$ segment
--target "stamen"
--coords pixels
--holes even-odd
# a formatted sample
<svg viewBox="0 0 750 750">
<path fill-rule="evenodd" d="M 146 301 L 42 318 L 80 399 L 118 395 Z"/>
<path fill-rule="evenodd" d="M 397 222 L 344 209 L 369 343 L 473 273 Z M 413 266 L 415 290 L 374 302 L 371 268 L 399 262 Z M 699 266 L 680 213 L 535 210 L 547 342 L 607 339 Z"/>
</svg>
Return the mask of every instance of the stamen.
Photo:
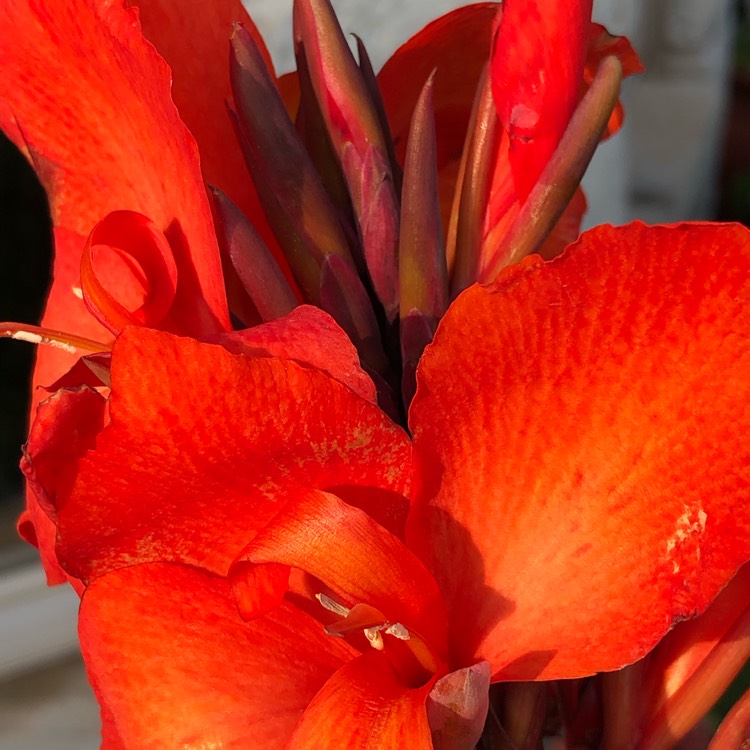
<svg viewBox="0 0 750 750">
<path fill-rule="evenodd" d="M 385 631 L 388 634 L 400 640 L 410 640 L 410 633 L 406 627 L 399 623 L 395 623 L 388 626 Z"/>
<path fill-rule="evenodd" d="M 362 631 L 372 647 L 378 650 L 383 650 L 384 644 L 382 633 L 385 633 L 403 641 L 408 641 L 411 637 L 407 628 L 400 623 L 393 623 L 385 620 L 377 624 L 371 624 L 374 618 L 379 618 L 383 615 L 376 609 L 364 604 L 359 604 L 350 609 L 340 604 L 324 594 L 320 593 L 314 596 L 324 608 L 344 618 L 342 622 L 329 626 L 326 630 L 331 635 L 341 637 L 349 632 Z M 363 622 L 362 616 L 367 617 Z"/>
<path fill-rule="evenodd" d="M 368 628 L 363 631 L 365 636 L 373 648 L 381 652 L 384 648 L 384 644 L 380 629 L 376 628 Z"/>
<path fill-rule="evenodd" d="M 74 355 L 78 351 L 84 351 L 96 353 L 111 351 L 111 345 L 95 341 L 90 339 L 51 329 L 30 325 L 11 322 L 0 322 L 0 337 L 10 338 L 38 345 L 45 345 L 60 349 Z"/>
<path fill-rule="evenodd" d="M 347 616 L 351 610 L 336 602 L 326 595 L 321 593 L 315 595 L 315 597 L 324 608 L 343 617 Z"/>
</svg>

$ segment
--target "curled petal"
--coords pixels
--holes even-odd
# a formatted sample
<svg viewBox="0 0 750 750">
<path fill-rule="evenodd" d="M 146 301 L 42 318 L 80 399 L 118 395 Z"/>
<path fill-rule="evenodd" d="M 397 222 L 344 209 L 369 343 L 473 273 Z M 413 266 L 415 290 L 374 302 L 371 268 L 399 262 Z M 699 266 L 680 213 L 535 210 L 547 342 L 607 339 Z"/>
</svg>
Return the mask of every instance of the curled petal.
<svg viewBox="0 0 750 750">
<path fill-rule="evenodd" d="M 0 67 L 4 70 L 0 87 L 0 125 L 32 162 L 47 192 L 57 242 L 60 231 L 67 240 L 57 248 L 55 276 L 71 262 L 78 265 L 86 238 L 97 221 L 112 211 L 124 208 L 148 214 L 169 240 L 181 278 L 175 301 L 185 331 L 195 334 L 229 328 L 222 275 L 211 215 L 201 176 L 196 143 L 180 119 L 170 96 L 170 72 L 164 61 L 143 37 L 136 9 L 124 7 L 123 3 L 99 3 L 92 0 L 72 0 L 62 6 L 50 0 L 30 4 L 24 0 L 9 0 L 0 10 Z M 63 328 L 56 318 L 70 307 L 78 309 L 74 290 L 78 279 L 59 278 L 67 284 L 51 301 L 43 324 L 52 328 Z"/>
<path fill-rule="evenodd" d="M 110 214 L 95 226 L 84 248 L 81 265 L 81 284 L 85 303 L 92 314 L 115 335 L 128 325 L 160 326 L 174 301 L 177 284 L 177 271 L 169 243 L 153 222 L 145 216 L 131 211 L 117 211 Z"/>
<path fill-rule="evenodd" d="M 559 258 L 547 263 L 534 259 L 509 269 L 494 288 L 472 287 L 453 303 L 422 359 L 410 420 L 415 442 L 416 498 L 406 537 L 436 575 L 452 612 L 451 643 L 458 664 L 483 657 L 493 665 L 493 679 L 568 678 L 621 667 L 647 653 L 675 622 L 701 613 L 747 558 L 750 547 L 750 449 L 743 437 L 750 428 L 750 339 L 750 233 L 738 226 L 684 225 L 654 228 L 636 224 L 621 228 L 601 227 L 585 234 Z"/>
<path fill-rule="evenodd" d="M 0 7 L 0 126 L 32 163 L 47 193 L 54 230 L 55 255 L 53 281 L 41 325 L 108 343 L 110 334 L 91 315 L 82 302 L 79 265 L 86 240 L 94 225 L 111 211 L 126 208 L 148 214 L 170 240 L 181 279 L 175 302 L 185 331 L 194 335 L 230 329 L 217 246 L 200 171 L 196 144 L 181 121 L 170 96 L 170 71 L 141 31 L 136 10 L 118 2 L 103 3 L 92 0 L 72 0 L 61 5 L 54 0 L 9 0 Z M 49 385 L 71 368 L 76 356 L 47 348 L 38 353 L 33 385 Z"/>
</svg>

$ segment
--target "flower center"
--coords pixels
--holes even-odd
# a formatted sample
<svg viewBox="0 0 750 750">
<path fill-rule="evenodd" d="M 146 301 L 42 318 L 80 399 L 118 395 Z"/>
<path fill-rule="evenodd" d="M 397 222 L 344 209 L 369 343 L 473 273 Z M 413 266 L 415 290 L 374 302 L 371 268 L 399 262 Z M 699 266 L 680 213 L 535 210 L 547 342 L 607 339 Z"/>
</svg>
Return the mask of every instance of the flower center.
<svg viewBox="0 0 750 750">
<path fill-rule="evenodd" d="M 399 622 L 391 622 L 377 608 L 361 602 L 349 608 L 321 593 L 315 595 L 318 602 L 327 610 L 341 616 L 341 619 L 325 627 L 327 634 L 336 637 L 345 637 L 361 632 L 373 648 L 384 653 L 405 684 L 415 687 L 422 685 L 440 669 L 438 661 L 425 641 L 418 635 Z"/>
<path fill-rule="evenodd" d="M 336 602 L 324 594 L 316 594 L 316 598 L 325 609 L 340 615 L 343 619 L 326 628 L 327 633 L 334 636 L 342 636 L 347 633 L 361 630 L 372 647 L 378 650 L 384 650 L 383 632 L 405 642 L 410 640 L 411 636 L 407 628 L 400 623 L 392 623 L 386 620 L 372 625 L 363 625 L 373 619 L 379 619 L 383 617 L 377 609 L 364 604 L 358 604 L 350 609 Z"/>
</svg>

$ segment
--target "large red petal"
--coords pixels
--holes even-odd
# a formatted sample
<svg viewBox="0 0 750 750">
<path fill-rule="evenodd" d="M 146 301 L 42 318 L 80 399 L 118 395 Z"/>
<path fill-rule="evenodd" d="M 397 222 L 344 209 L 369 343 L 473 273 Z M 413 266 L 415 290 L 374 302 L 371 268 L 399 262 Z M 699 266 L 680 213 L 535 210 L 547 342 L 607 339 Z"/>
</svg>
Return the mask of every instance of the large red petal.
<svg viewBox="0 0 750 750">
<path fill-rule="evenodd" d="M 97 222 L 112 210 L 127 209 L 147 214 L 166 235 L 174 252 L 179 275 L 175 309 L 181 313 L 185 332 L 200 334 L 229 327 L 218 251 L 200 171 L 196 144 L 180 119 L 170 97 L 170 71 L 151 45 L 143 38 L 135 9 L 124 9 L 122 3 L 75 0 L 62 4 L 48 0 L 7 0 L 0 11 L 0 126 L 31 160 L 47 192 L 56 233 L 56 279 L 44 323 L 56 329 L 73 322 L 73 331 L 96 338 L 77 294 L 77 270 L 86 237 Z M 57 353 L 54 380 L 70 365 L 70 357 Z"/>
<path fill-rule="evenodd" d="M 373 651 L 348 663 L 327 682 L 304 713 L 286 750 L 337 750 L 342 747 L 351 750 L 382 750 L 386 748 L 407 748 L 411 750 L 432 750 L 433 746 L 426 714 L 425 702 L 432 683 L 416 689 L 407 688 L 402 685 L 383 654 Z"/>
<path fill-rule="evenodd" d="M 415 441 L 416 508 L 408 531 L 444 590 L 452 619 L 452 645 L 459 664 L 487 658 L 496 677 L 519 679 L 568 677 L 617 668 L 644 655 L 675 621 L 700 613 L 747 558 L 750 547 L 750 446 L 744 438 L 750 428 L 750 307 L 750 233 L 737 225 L 685 225 L 651 228 L 636 224 L 621 228 L 599 227 L 550 263 L 531 260 L 508 271 L 494 288 L 473 287 L 454 302 L 423 357 L 410 419 Z"/>
<path fill-rule="evenodd" d="M 280 506 L 286 493 L 301 487 L 363 487 L 365 491 L 380 490 L 385 512 L 397 497 L 403 504 L 410 477 L 410 445 L 406 434 L 373 405 L 327 375 L 285 360 L 234 355 L 220 347 L 139 328 L 129 328 L 117 339 L 112 356 L 111 422 L 98 438 L 96 448 L 82 459 L 76 481 L 66 496 L 59 495 L 59 558 L 70 573 L 86 580 L 111 568 L 138 562 L 177 560 L 222 572 Z"/>
<path fill-rule="evenodd" d="M 92 683 L 125 748 L 219 747 L 226 748 L 283 748 L 308 703 L 328 678 L 355 653 L 343 640 L 329 638 L 317 622 L 288 604 L 271 615 L 247 624 L 241 620 L 231 599 L 227 582 L 200 570 L 170 564 L 150 564 L 112 572 L 89 586 L 82 600 L 79 627 L 82 649 Z"/>
</svg>

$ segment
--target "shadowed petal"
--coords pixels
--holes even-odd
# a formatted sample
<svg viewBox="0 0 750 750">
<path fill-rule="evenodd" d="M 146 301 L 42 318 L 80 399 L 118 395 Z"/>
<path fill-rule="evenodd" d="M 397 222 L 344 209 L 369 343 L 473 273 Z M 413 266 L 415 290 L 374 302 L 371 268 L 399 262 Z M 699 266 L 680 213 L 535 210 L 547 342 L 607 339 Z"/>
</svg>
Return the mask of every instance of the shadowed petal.
<svg viewBox="0 0 750 750">
<path fill-rule="evenodd" d="M 263 529 L 243 553 L 236 569 L 241 569 L 252 563 L 278 563 L 299 568 L 319 579 L 334 590 L 349 608 L 361 602 L 379 609 L 389 622 L 398 622 L 410 629 L 414 629 L 439 652 L 444 651 L 445 628 L 445 610 L 440 593 L 433 579 L 420 561 L 404 546 L 403 542 L 373 521 L 365 512 L 349 505 L 334 495 L 322 492 L 310 492 L 304 497 L 295 498 Z"/>
<path fill-rule="evenodd" d="M 139 0 L 131 3 L 138 6 L 144 33 L 169 65 L 173 73 L 172 96 L 182 118 L 197 142 L 201 156 L 201 167 L 206 183 L 220 187 L 260 231 L 265 242 L 275 247 L 243 159 L 226 107 L 226 102 L 232 99 L 229 77 L 229 41 L 234 23 L 241 23 L 254 38 L 272 76 L 274 71 L 270 55 L 259 32 L 239 0 L 213 0 L 208 3 L 203 0 Z"/>
<path fill-rule="evenodd" d="M 750 340 L 747 333 L 750 322 L 750 234 L 740 226 L 680 225 L 653 229 L 637 224 L 622 228 L 601 227 L 590 232 L 550 264 L 532 259 L 509 270 L 493 288 L 472 287 L 451 306 L 422 361 L 410 420 L 415 440 L 416 504 L 407 535 L 436 575 L 452 612 L 452 645 L 459 664 L 481 657 L 492 663 L 494 678 L 521 679 L 571 677 L 617 668 L 641 657 L 675 622 L 701 612 L 749 555 L 750 448 L 744 437 L 750 427 Z"/>
<path fill-rule="evenodd" d="M 733 750 L 744 747 L 750 738 L 750 690 L 747 690 L 726 716 L 719 727 L 709 746 L 709 750 Z"/>
<path fill-rule="evenodd" d="M 408 748 L 412 750 L 433 750 L 425 706 L 426 698 L 432 683 L 416 689 L 403 687 L 383 654 L 372 651 L 348 663 L 327 682 L 306 710 L 286 750 L 337 750 L 345 747 L 351 750 L 381 750 L 385 748 Z"/>
<path fill-rule="evenodd" d="M 286 493 L 300 487 L 348 486 L 384 490 L 382 502 L 402 501 L 410 479 L 410 444 L 405 434 L 376 407 L 324 373 L 281 359 L 231 354 L 223 348 L 140 328 L 129 328 L 117 339 L 112 356 L 111 422 L 98 438 L 96 448 L 82 459 L 76 480 L 65 497 L 59 496 L 59 557 L 70 574 L 87 579 L 124 564 L 174 559 L 225 573 L 230 563 L 278 508 Z"/>
<path fill-rule="evenodd" d="M 344 641 L 327 637 L 316 621 L 288 604 L 273 614 L 248 624 L 241 620 L 232 601 L 227 582 L 198 569 L 166 564 L 149 564 L 112 572 L 89 586 L 82 600 L 79 629 L 83 653 L 94 689 L 125 747 L 150 748 L 206 747 L 283 749 L 302 712 L 326 679 L 355 653 Z"/>
<path fill-rule="evenodd" d="M 21 469 L 26 478 L 28 491 L 28 508 L 19 521 L 19 531 L 24 539 L 37 546 L 50 584 L 61 583 L 69 578 L 59 566 L 54 551 L 56 530 L 55 523 L 55 507 L 58 488 L 64 485 L 75 472 L 77 461 L 84 452 L 93 446 L 96 436 L 103 426 L 105 415 L 105 399 L 98 393 L 86 387 L 74 390 L 62 389 L 37 405 L 21 463 Z"/>
</svg>

